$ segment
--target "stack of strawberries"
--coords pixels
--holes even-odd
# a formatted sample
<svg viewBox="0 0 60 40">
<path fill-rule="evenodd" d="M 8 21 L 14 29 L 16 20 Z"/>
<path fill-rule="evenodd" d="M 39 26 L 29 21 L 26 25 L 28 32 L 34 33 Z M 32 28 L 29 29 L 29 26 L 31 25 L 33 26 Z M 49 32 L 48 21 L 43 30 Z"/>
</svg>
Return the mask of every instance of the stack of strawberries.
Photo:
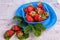
<svg viewBox="0 0 60 40">
<path fill-rule="evenodd" d="M 19 26 L 15 25 L 10 29 L 12 30 L 7 30 L 5 34 L 4 33 L 4 38 L 8 40 L 16 33 L 16 35 L 18 38 L 23 35 L 23 32 Z"/>
<path fill-rule="evenodd" d="M 37 6 L 37 8 L 33 7 L 35 6 L 30 5 L 26 8 L 24 10 L 26 14 L 26 20 L 29 22 L 40 22 L 44 20 L 48 17 L 48 12 L 46 12 L 46 11 L 43 7 L 42 3 L 38 3 Z"/>
</svg>

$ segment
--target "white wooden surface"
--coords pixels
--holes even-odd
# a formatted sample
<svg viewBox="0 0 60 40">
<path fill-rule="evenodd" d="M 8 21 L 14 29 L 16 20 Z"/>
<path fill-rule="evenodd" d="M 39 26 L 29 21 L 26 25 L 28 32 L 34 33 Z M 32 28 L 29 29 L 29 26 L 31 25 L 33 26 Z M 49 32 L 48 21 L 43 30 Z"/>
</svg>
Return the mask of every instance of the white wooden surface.
<svg viewBox="0 0 60 40">
<path fill-rule="evenodd" d="M 20 5 L 21 7 L 21 5 L 26 3 L 36 1 L 40 1 L 38 0 L 32 0 L 34 1 L 30 0 L 0 0 L 0 40 L 4 40 L 3 35 L 5 31 L 11 28 L 11 26 L 15 24 L 15 23 L 12 19 L 15 14 L 15 12 Z M 33 35 L 34 34 L 30 33 L 30 37 L 26 40 L 60 40 L 60 17 L 59 19 L 60 15 L 60 4 L 57 3 L 57 1 L 53 0 L 52 1 L 50 0 L 45 1 L 47 0 L 43 0 L 44 1 L 51 5 L 54 9 L 56 13 L 58 21 L 57 19 L 57 21 L 55 25 L 51 28 L 46 30 L 41 36 L 37 38 L 31 35 Z M 18 40 L 16 36 L 15 35 L 9 40 Z M 41 0 L 41 1 L 42 1 L 42 0 Z"/>
</svg>

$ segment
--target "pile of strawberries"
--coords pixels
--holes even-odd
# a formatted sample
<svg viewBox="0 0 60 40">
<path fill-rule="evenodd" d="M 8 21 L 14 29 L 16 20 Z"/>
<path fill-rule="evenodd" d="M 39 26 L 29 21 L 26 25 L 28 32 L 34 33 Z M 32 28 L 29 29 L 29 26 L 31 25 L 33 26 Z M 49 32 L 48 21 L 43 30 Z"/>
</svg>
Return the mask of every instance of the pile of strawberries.
<svg viewBox="0 0 60 40">
<path fill-rule="evenodd" d="M 43 7 L 42 3 L 38 3 L 37 6 L 37 8 L 33 7 L 35 6 L 30 5 L 26 8 L 24 9 L 26 16 L 26 20 L 29 22 L 40 22 L 44 20 L 48 17 L 48 12 L 46 12 L 46 11 Z"/>
<path fill-rule="evenodd" d="M 19 37 L 23 35 L 23 32 L 19 26 L 15 25 L 9 30 L 8 29 L 4 35 L 5 39 L 12 37 L 16 32 L 16 36 Z"/>
</svg>

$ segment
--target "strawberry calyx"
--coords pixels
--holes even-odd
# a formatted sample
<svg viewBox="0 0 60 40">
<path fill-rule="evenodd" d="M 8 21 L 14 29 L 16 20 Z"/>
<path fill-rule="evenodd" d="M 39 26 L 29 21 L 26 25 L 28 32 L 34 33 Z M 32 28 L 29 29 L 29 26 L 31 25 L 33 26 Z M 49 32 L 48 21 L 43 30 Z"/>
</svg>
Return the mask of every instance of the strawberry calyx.
<svg viewBox="0 0 60 40">
<path fill-rule="evenodd" d="M 37 13 L 34 11 L 32 11 L 28 14 L 33 17 L 35 17 L 33 16 Z"/>
<path fill-rule="evenodd" d="M 22 30 L 20 30 L 16 32 L 17 37 L 21 37 L 23 34 Z"/>
</svg>

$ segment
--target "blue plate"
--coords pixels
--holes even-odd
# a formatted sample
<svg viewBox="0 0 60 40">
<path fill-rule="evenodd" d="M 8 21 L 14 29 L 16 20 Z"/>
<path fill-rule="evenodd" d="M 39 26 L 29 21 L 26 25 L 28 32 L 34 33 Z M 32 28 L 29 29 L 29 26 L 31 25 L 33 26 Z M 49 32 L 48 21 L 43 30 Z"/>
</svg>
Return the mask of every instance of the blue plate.
<svg viewBox="0 0 60 40">
<path fill-rule="evenodd" d="M 46 3 L 42 2 L 42 4 L 43 4 L 45 9 L 46 9 L 47 12 L 49 12 L 49 16 L 45 21 L 41 22 L 37 22 L 33 23 L 34 22 L 30 23 L 32 22 L 27 22 L 25 19 L 25 18 L 24 14 L 25 16 L 24 12 L 25 13 L 23 9 L 29 6 L 31 4 L 29 3 L 25 4 L 19 7 L 16 12 L 16 16 L 19 16 L 24 18 L 25 22 L 32 24 L 41 23 L 44 25 L 45 25 L 46 28 L 50 28 L 51 27 L 56 23 L 57 19 L 56 15 L 52 7 Z M 32 4 L 35 8 L 36 7 L 38 6 L 36 4 L 39 2 L 32 2 Z"/>
</svg>

